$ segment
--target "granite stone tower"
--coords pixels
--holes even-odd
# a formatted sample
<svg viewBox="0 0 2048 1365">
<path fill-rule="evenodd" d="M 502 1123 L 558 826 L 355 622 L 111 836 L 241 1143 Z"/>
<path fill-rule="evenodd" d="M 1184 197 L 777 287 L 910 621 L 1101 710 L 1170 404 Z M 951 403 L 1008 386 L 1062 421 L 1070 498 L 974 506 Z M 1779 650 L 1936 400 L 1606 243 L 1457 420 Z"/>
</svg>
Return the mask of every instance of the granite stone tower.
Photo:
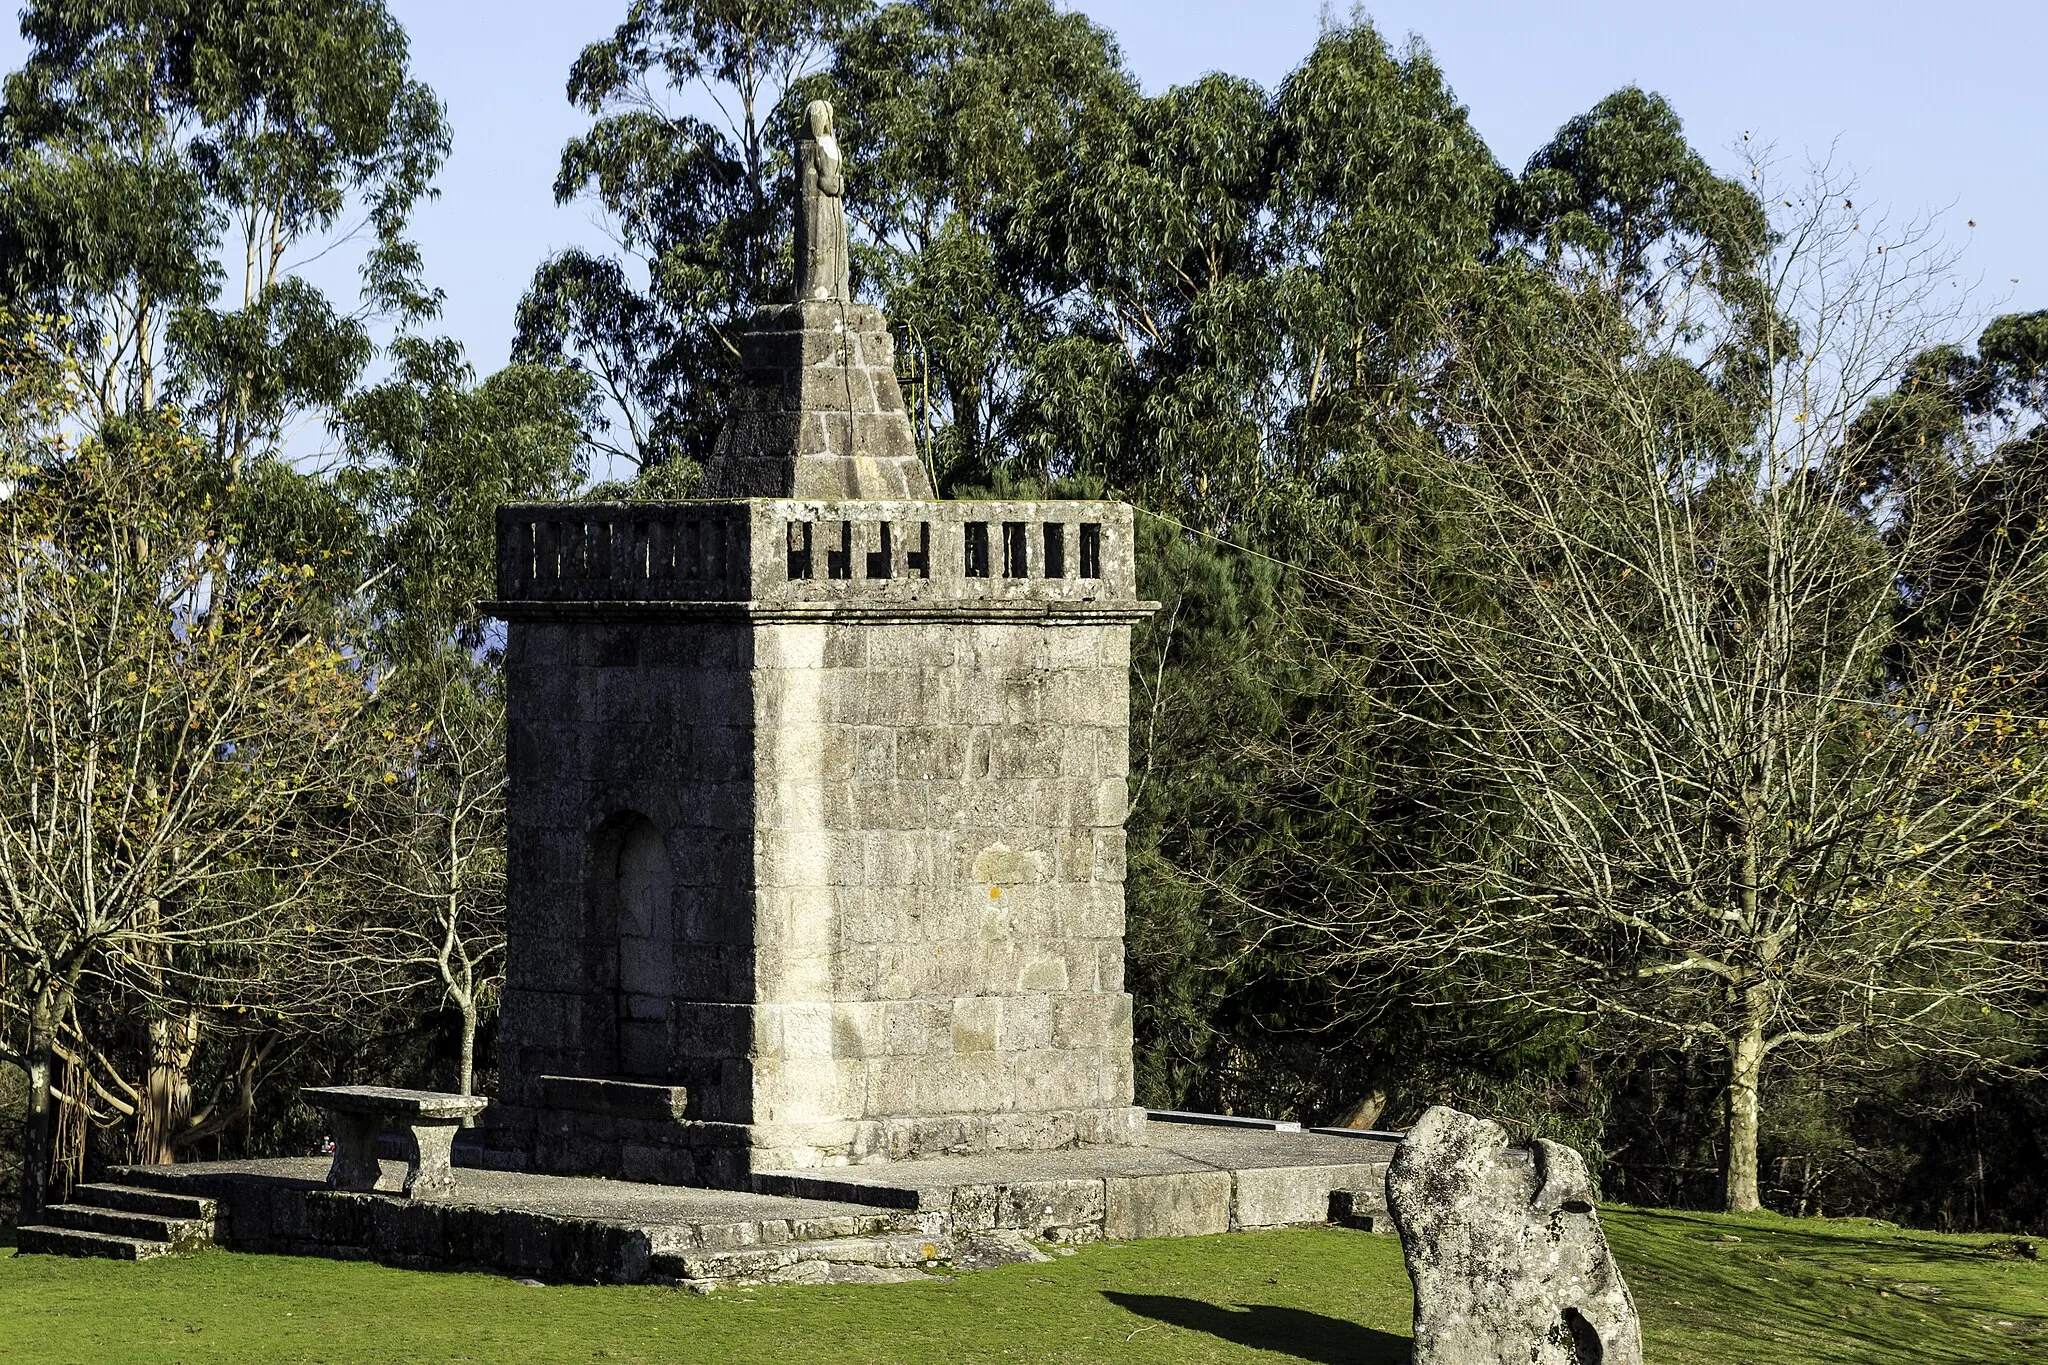
<svg viewBox="0 0 2048 1365">
<path fill-rule="evenodd" d="M 1130 508 L 1114 503 L 937 501 L 913 442 L 881 313 L 847 298 L 841 168 L 828 106 L 819 103 L 799 152 L 801 203 L 796 302 L 759 311 L 741 344 L 746 386 L 708 463 L 703 502 L 517 505 L 500 510 L 497 614 L 508 622 L 509 954 L 499 1049 L 502 1084 L 487 1129 L 497 1163 L 550 1172 L 743 1187 L 759 1172 L 923 1156 L 1142 1142 L 1144 1114 L 1132 1105 L 1130 1000 L 1122 983 L 1129 628 L 1152 607 L 1135 596 Z"/>
</svg>

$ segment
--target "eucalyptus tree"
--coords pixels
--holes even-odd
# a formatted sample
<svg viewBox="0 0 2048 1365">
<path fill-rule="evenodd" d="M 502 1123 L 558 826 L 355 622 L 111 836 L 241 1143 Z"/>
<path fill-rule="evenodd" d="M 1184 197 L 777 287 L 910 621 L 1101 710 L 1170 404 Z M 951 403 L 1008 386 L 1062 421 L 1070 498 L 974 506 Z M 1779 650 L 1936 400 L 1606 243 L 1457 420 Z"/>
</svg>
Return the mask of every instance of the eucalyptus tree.
<svg viewBox="0 0 2048 1365">
<path fill-rule="evenodd" d="M 1046 185 L 1025 216 L 1033 244 L 1073 283 L 1068 326 L 1032 378 L 1030 409 L 1040 425 L 1019 435 L 1019 446 L 1057 467 L 1088 467 L 1107 454 L 1111 481 L 1208 529 L 1243 535 L 1281 505 L 1284 522 L 1329 506 L 1326 484 L 1349 455 L 1372 450 L 1376 424 L 1403 425 L 1421 410 L 1432 364 L 1442 355 L 1441 317 L 1478 283 L 1505 179 L 1425 49 L 1395 52 L 1368 22 L 1332 25 L 1276 92 L 1216 74 L 1139 102 L 1080 154 L 1075 175 Z"/>
<path fill-rule="evenodd" d="M 497 649 L 477 608 L 495 594 L 495 509 L 505 502 L 568 496 L 583 475 L 590 388 L 588 376 L 562 367 L 513 364 L 477 384 L 454 343 L 407 338 L 394 345 L 395 373 L 350 400 L 341 420 L 350 466 L 343 485 L 354 495 L 369 534 L 371 628 L 368 652 L 381 672 L 373 717 L 392 735 L 397 755 L 364 806 L 374 836 L 358 844 L 348 880 L 359 896 L 359 931 L 336 946 L 336 958 L 365 997 L 406 997 L 426 987 L 440 994 L 460 1020 L 456 1083 L 466 1095 L 474 1085 L 476 1036 L 503 970 L 505 844 L 504 703 Z"/>
<path fill-rule="evenodd" d="M 564 149 L 554 190 L 559 203 L 588 198 L 600 209 L 625 259 L 570 248 L 542 263 L 518 309 L 515 357 L 527 362 L 573 359 L 588 371 L 607 403 L 609 430 L 594 433 L 604 452 L 641 470 L 676 461 L 686 486 L 718 428 L 722 398 L 736 373 L 733 331 L 761 303 L 780 300 L 788 279 L 788 206 L 777 188 L 788 156 L 771 117 L 791 85 L 829 56 L 831 42 L 848 20 L 868 8 L 867 0 L 635 0 L 610 38 L 586 47 L 569 74 L 567 97 L 595 122 Z"/>
<path fill-rule="evenodd" d="M 448 149 L 448 127 L 433 93 L 410 75 L 405 35 L 378 0 L 194 0 L 190 2 L 35 0 L 21 12 L 29 59 L 8 78 L 0 118 L 0 236 L 6 240 L 4 287 L 19 305 L 70 321 L 71 344 L 85 367 L 94 421 L 173 402 L 209 428 L 217 448 L 238 465 L 274 447 L 300 416 L 332 410 L 371 357 L 373 318 L 415 319 L 437 308 L 405 230 Z M 360 244 L 362 300 L 337 305 L 302 273 L 306 259 L 342 244 Z"/>
<path fill-rule="evenodd" d="M 145 650 L 165 613 L 277 631 L 274 565 L 290 565 L 295 617 L 276 647 L 316 639 L 356 660 L 347 605 L 358 586 L 358 528 L 325 479 L 287 463 L 282 451 L 301 424 L 329 417 L 371 361 L 376 327 L 418 319 L 436 308 L 406 228 L 449 146 L 440 104 L 411 74 L 405 35 L 378 0 L 113 0 L 33 0 L 20 12 L 28 59 L 6 82 L 0 113 L 0 295 L 9 305 L 8 334 L 61 348 L 74 368 L 65 418 L 103 461 L 136 460 L 135 482 L 118 489 L 154 527 L 134 549 L 105 648 Z M 97 929 L 80 940 L 97 964 L 69 1021 L 96 1034 L 79 1040 L 116 1111 L 129 1114 L 135 1158 L 164 1161 L 194 1136 L 190 1075 L 195 1050 L 212 1030 L 279 1014 L 229 1006 L 283 967 L 224 928 L 214 941 L 192 930 L 155 956 L 101 952 Z M 187 824 L 180 836 L 192 850 L 239 837 L 233 803 L 175 805 L 180 820 L 224 820 L 210 835 Z M 80 704 L 67 714 L 79 745 L 120 745 L 121 708 Z M 330 299 L 306 273 L 312 258 L 338 255 L 360 266 L 360 298 Z M 310 894 L 276 869 L 242 870 L 237 894 L 306 907 Z M 279 827 L 333 818 L 334 791 L 285 784 L 298 801 L 270 810 Z M 165 791 L 183 757 L 136 754 L 135 789 Z M 17 516 L 8 530 L 17 567 L 39 565 L 32 526 Z M 287 673 L 257 664 L 236 684 L 255 696 Z M 65 458 L 32 441 L 12 454 L 54 470 Z M 186 913 L 158 894 L 156 914 Z"/>
</svg>

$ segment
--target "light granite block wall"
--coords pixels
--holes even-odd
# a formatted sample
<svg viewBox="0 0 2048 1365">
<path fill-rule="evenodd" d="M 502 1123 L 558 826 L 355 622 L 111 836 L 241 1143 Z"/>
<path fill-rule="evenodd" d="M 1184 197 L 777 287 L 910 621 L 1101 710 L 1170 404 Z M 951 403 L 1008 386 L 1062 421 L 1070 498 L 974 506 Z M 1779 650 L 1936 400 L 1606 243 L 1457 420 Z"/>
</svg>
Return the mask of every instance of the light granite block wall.
<svg viewBox="0 0 2048 1365">
<path fill-rule="evenodd" d="M 501 515 L 500 614 L 508 620 L 511 943 L 491 1134 L 505 1165 L 730 1185 L 757 1171 L 957 1152 L 1134 1142 L 1143 1122 L 1132 1102 L 1130 1001 L 1122 985 L 1129 627 L 1149 608 L 1135 600 L 1129 508 L 1105 504 L 753 501 L 516 507 Z M 618 1078 L 687 1092 L 681 1118 L 551 1103 L 548 1076 Z"/>
</svg>

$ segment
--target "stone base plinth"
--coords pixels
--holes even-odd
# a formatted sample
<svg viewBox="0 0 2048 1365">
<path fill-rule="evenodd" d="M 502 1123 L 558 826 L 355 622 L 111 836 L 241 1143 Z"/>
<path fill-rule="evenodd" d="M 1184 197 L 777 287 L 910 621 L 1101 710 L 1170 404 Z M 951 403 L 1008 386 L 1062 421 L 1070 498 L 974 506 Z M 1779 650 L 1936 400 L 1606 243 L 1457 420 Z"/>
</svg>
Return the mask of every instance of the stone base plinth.
<svg viewBox="0 0 2048 1365">
<path fill-rule="evenodd" d="M 1324 1222 L 1336 1211 L 1353 1220 L 1382 1210 L 1392 1143 L 1342 1136 L 1208 1128 L 1154 1122 L 1140 1145 L 974 1155 L 752 1175 L 750 1192 L 462 1168 L 448 1198 L 432 1201 L 328 1189 L 324 1157 L 121 1168 L 109 1173 L 124 1184 L 216 1200 L 215 1240 L 231 1250 L 377 1261 L 406 1268 L 484 1270 L 565 1282 L 681 1283 L 704 1289 L 723 1283 L 914 1278 L 928 1270 L 986 1265 L 990 1245 L 1034 1256 L 1024 1239 L 1071 1243 L 1188 1235 Z"/>
</svg>

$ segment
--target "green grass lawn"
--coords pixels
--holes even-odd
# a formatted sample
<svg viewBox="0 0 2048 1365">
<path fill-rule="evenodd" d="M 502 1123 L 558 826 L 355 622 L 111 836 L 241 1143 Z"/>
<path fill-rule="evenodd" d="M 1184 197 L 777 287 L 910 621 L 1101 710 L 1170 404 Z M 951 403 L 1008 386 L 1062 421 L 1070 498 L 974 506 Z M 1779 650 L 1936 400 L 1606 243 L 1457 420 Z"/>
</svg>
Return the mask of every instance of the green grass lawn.
<svg viewBox="0 0 2048 1365">
<path fill-rule="evenodd" d="M 1393 1365 L 1408 1356 L 1409 1290 L 1395 1239 L 1326 1228 L 1269 1233 L 1089 1247 L 1059 1259 L 908 1285 L 762 1288 L 701 1296 L 649 1287 L 528 1287 L 492 1276 L 403 1272 L 370 1265 L 210 1252 L 191 1259 L 131 1264 L 0 1255 L 0 1362 L 619 1361 L 714 1362 L 1099 1362 L 1311 1361 L 1332 1365 Z M 1603 1215 L 1645 1319 L 1651 1365 L 1828 1365 L 1833 1362 L 2048 1362 L 2048 1266 L 2025 1258 L 2012 1238 L 1929 1236 L 1871 1224 L 1612 1209 Z"/>
</svg>

